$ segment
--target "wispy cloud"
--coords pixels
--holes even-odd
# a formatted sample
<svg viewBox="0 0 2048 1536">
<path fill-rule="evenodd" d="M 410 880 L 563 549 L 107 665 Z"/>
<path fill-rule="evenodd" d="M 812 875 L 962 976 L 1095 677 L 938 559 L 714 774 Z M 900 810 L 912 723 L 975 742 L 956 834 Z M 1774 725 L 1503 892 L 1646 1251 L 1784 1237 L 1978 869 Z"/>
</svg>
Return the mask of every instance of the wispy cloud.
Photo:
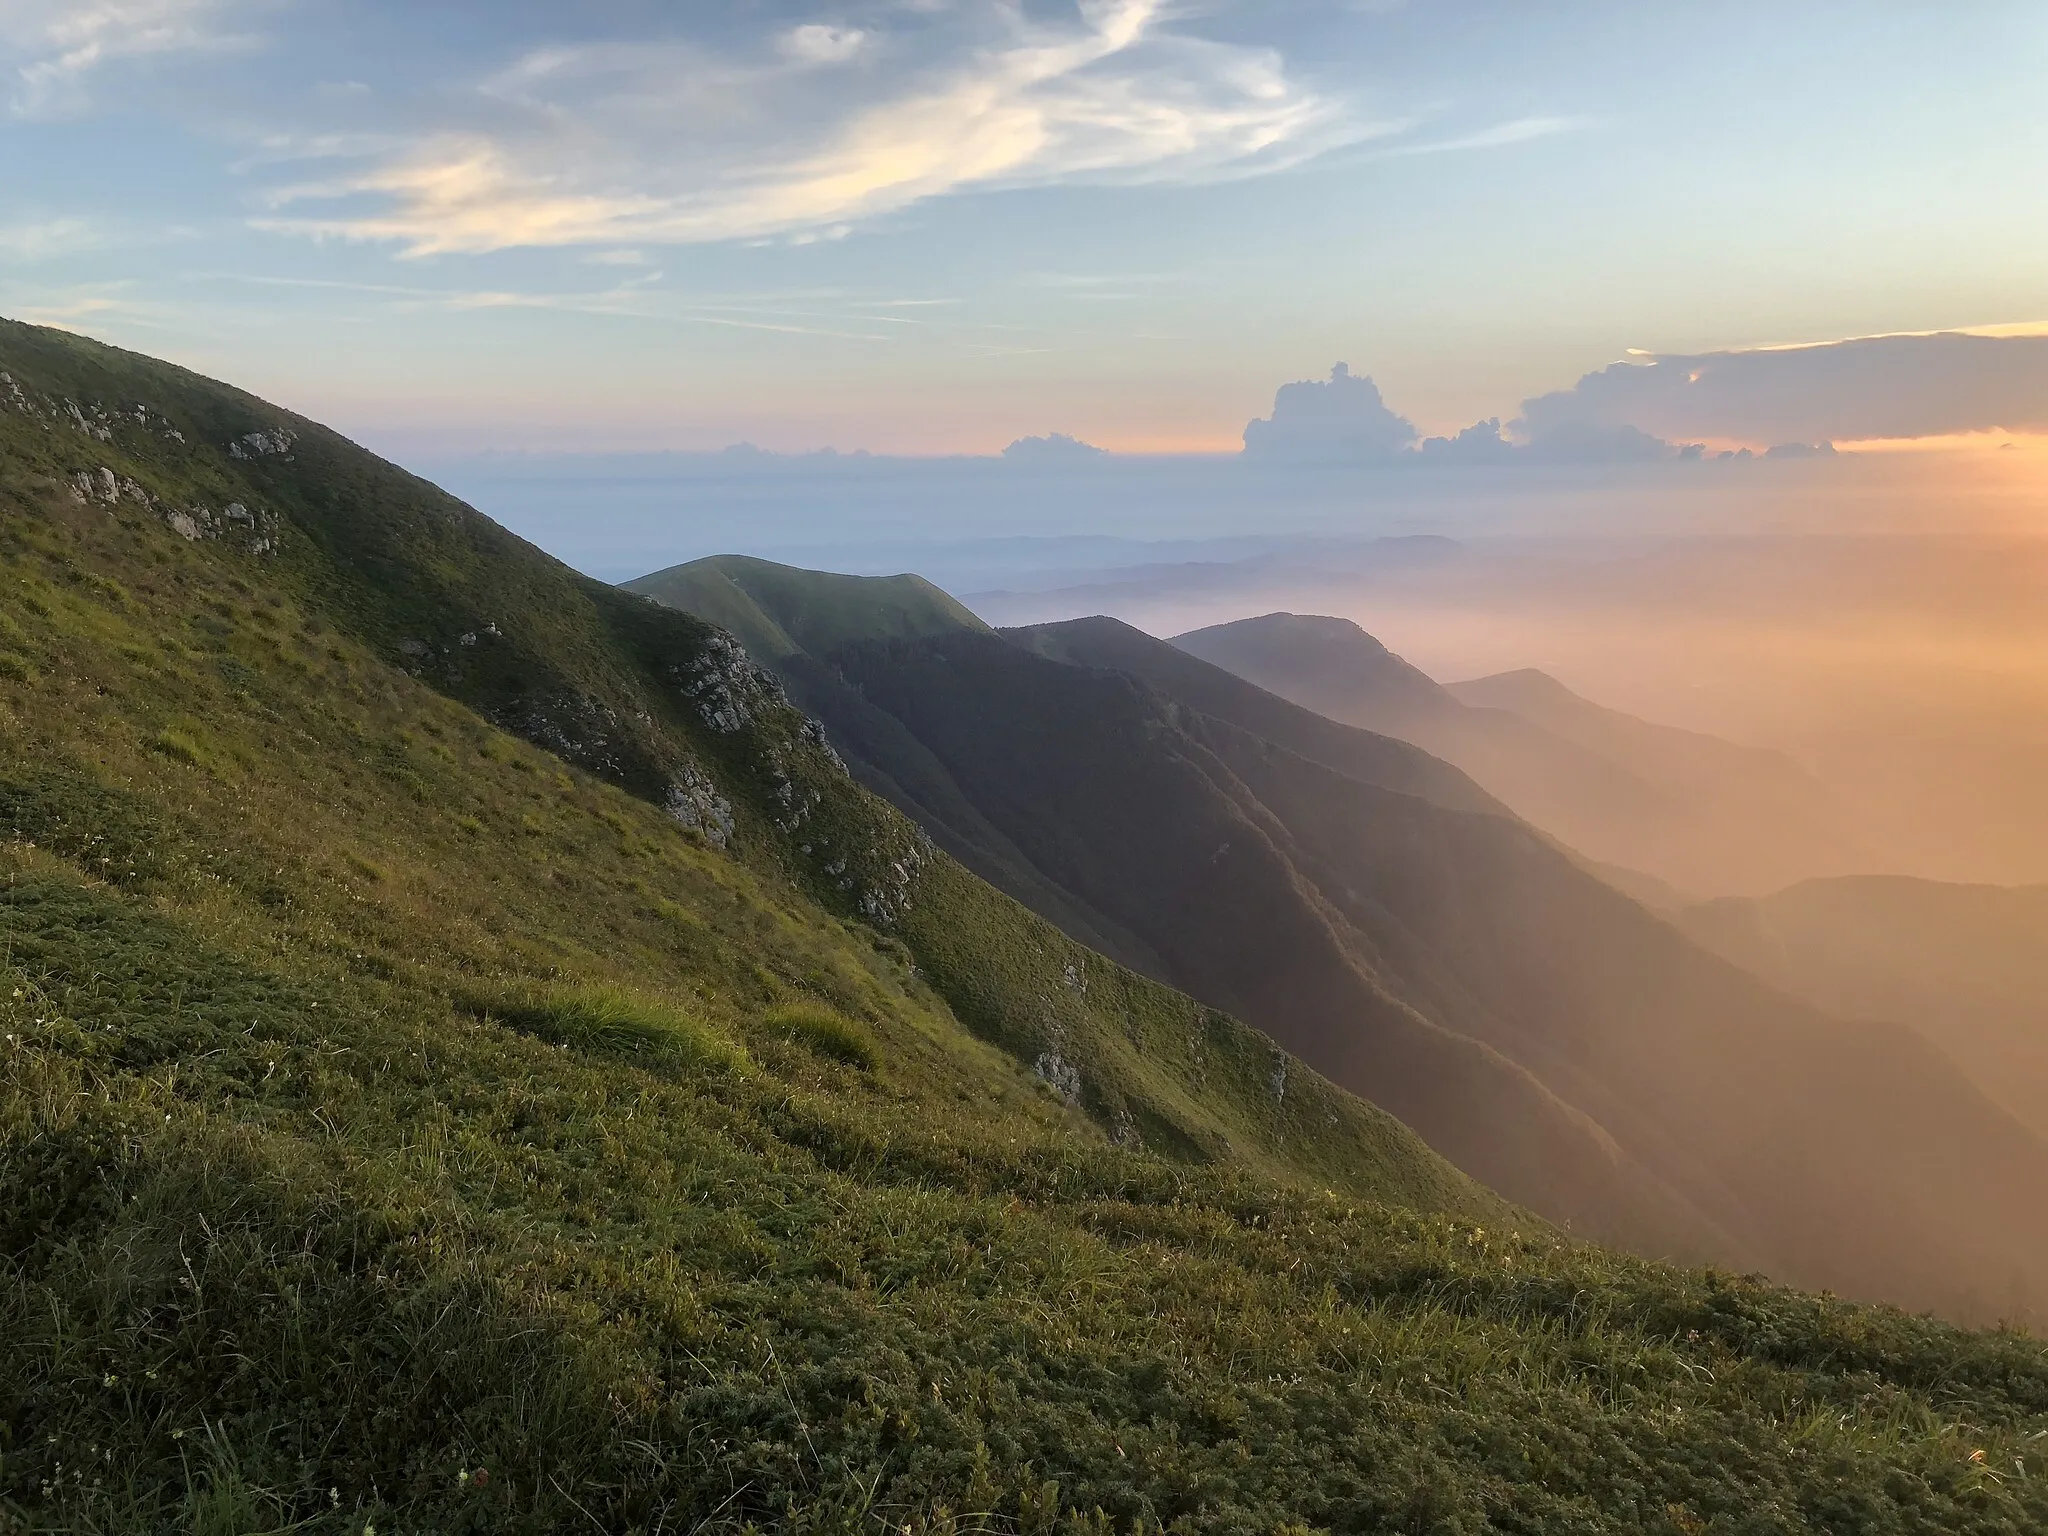
<svg viewBox="0 0 2048 1536">
<path fill-rule="evenodd" d="M 94 222 L 74 217 L 60 217 L 34 221 L 0 223 L 0 256 L 17 260 L 36 261 L 74 254 L 98 248 L 107 243 L 104 233 Z"/>
<path fill-rule="evenodd" d="M 1550 115 L 1519 117 L 1467 133 L 1441 139 L 1398 144 L 1387 147 L 1381 153 L 1391 156 L 1457 152 L 1510 146 L 1581 130 L 1591 125 L 1591 119 L 1575 116 Z"/>
<path fill-rule="evenodd" d="M 975 0 L 906 19 L 896 32 L 805 25 L 764 40 L 752 55 L 715 54 L 693 43 L 583 46 L 535 51 L 461 98 L 468 104 L 411 147 L 335 178 L 279 190 L 266 228 L 397 244 L 412 255 L 587 244 L 615 246 L 834 236 L 920 201 L 958 191 L 1074 182 L 1199 182 L 1275 171 L 1385 131 L 1290 77 L 1277 51 L 1201 38 L 1181 28 L 1166 0 L 1082 0 L 1077 19 L 1060 27 L 1033 20 L 1008 0 Z"/>
<path fill-rule="evenodd" d="M 410 311 L 478 312 L 500 310 L 548 311 L 679 325 L 691 325 L 872 343 L 892 340 L 890 335 L 861 326 L 912 324 L 916 322 L 857 314 L 844 315 L 739 302 L 693 301 L 653 292 L 637 280 L 599 291 L 571 292 L 445 287 L 240 273 L 213 273 L 193 280 L 324 291 L 391 300 L 393 308 Z"/>
<path fill-rule="evenodd" d="M 245 45 L 250 39 L 225 28 L 232 0 L 0 0 L 0 56 L 13 63 L 17 82 L 9 104 L 16 115 L 37 116 L 76 110 L 86 103 L 88 77 L 113 61 Z"/>
<path fill-rule="evenodd" d="M 8 313 L 22 321 L 65 329 L 116 321 L 125 326 L 151 327 L 158 323 L 159 306 L 129 297 L 135 286 L 125 281 L 12 291 L 7 294 Z"/>
</svg>

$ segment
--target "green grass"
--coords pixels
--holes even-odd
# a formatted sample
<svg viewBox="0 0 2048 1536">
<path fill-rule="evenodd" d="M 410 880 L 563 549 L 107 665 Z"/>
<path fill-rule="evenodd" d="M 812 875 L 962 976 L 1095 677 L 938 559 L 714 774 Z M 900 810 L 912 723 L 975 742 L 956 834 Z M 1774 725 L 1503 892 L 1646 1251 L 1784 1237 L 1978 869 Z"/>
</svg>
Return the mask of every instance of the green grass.
<svg viewBox="0 0 2048 1536">
<path fill-rule="evenodd" d="M 850 640 L 895 638 L 960 631 L 986 632 L 987 626 L 953 597 L 916 575 L 868 577 L 810 571 L 750 557 L 727 555 L 707 557 L 632 580 L 624 588 L 716 622 L 735 634 L 764 663 L 801 650 L 820 655 Z"/>
<path fill-rule="evenodd" d="M 2048 1526 L 2048 1362 L 2040 1342 L 1618 1257 L 1521 1220 L 1412 1148 L 1401 1129 L 1303 1073 L 1279 1107 L 1263 1094 L 1271 1049 L 1221 1017 L 1069 947 L 953 866 L 934 864 L 900 924 L 863 924 L 770 839 L 742 767 L 721 771 L 745 835 L 723 852 L 623 784 L 517 738 L 383 650 L 335 605 L 244 554 L 66 500 L 0 411 L 0 580 L 38 675 L 0 685 L 0 1530 L 42 1532 L 877 1532 L 1219 1531 L 2028 1533 Z M 747 1051 L 750 1071 L 547 1037 L 568 1016 L 644 1040 L 682 1020 Z M 852 1070 L 779 1034 L 777 1010 L 824 1004 L 871 1034 L 881 1070 Z M 1033 1064 L 1060 1040 L 1085 1067 L 1078 1109 L 1040 1088 Z M 188 764 L 150 745 L 180 721 L 205 721 L 207 756 Z M 208 421 L 209 395 L 180 424 L 192 442 L 279 419 Z M 87 400 L 168 385 L 108 366 Z M 532 630 L 573 628 L 534 598 Z"/>
<path fill-rule="evenodd" d="M 744 1070 L 751 1061 L 741 1045 L 681 1010 L 611 987 L 554 987 L 496 994 L 467 992 L 458 995 L 457 1006 L 478 1016 L 496 1020 L 567 1049 L 634 1057 L 695 1069 Z"/>
<path fill-rule="evenodd" d="M 762 1023 L 768 1029 L 838 1062 L 867 1071 L 876 1070 L 882 1063 L 882 1050 L 869 1030 L 843 1014 L 822 1004 L 804 1002 L 772 1009 L 763 1016 Z"/>
</svg>

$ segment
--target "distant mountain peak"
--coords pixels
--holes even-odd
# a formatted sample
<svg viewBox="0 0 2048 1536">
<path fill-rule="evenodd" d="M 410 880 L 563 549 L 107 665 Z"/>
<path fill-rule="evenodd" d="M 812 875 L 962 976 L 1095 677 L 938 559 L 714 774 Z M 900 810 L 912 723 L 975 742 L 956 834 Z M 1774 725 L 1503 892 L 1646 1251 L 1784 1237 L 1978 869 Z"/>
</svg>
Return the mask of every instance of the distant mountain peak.
<svg viewBox="0 0 2048 1536">
<path fill-rule="evenodd" d="M 1274 612 L 1191 631 L 1177 639 L 1176 643 L 1196 636 L 1221 634 L 1226 631 L 1245 636 L 1266 634 L 1296 640 L 1307 637 L 1357 648 L 1374 654 L 1391 655 L 1384 644 L 1353 620 L 1334 616 Z"/>
<path fill-rule="evenodd" d="M 732 631 L 760 660 L 769 661 L 801 651 L 822 653 L 849 641 L 904 638 L 956 631 L 984 631 L 988 628 L 976 615 L 931 582 L 916 574 L 870 576 L 810 571 L 747 555 L 714 555 L 664 569 L 623 584 L 626 590 L 696 613 Z"/>
<path fill-rule="evenodd" d="M 1529 703 L 1543 698 L 1560 704 L 1586 702 L 1583 698 L 1550 673 L 1534 667 L 1511 669 L 1462 682 L 1446 685 L 1452 692 L 1470 703 L 1493 704 L 1503 707 L 1513 707 L 1505 701 L 1512 697 Z"/>
</svg>

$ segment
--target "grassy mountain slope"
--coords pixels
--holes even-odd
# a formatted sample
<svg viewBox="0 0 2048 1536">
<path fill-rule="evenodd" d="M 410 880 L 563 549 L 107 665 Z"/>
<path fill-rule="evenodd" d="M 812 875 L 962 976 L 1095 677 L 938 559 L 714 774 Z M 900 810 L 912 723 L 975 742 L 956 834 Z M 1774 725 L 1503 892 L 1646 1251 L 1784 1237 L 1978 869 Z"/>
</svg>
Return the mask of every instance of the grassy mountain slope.
<svg viewBox="0 0 2048 1536">
<path fill-rule="evenodd" d="M 1689 908 L 1681 925 L 1702 944 L 1837 1016 L 1910 1025 L 1953 1057 L 1988 1096 L 2040 1135 L 2048 1135 L 2048 887 L 2013 888 L 1948 884 L 1900 877 L 1863 877 L 1807 882 L 1762 899 L 1726 899 Z"/>
<path fill-rule="evenodd" d="M 964 803 L 1004 840 L 988 874 L 1034 905 L 1033 881 L 1056 888 L 1064 904 L 1038 907 L 1069 930 L 1130 935 L 1154 973 L 1255 1024 L 1341 1082 L 1391 1109 L 1469 1172 L 1554 1219 L 1649 1252 L 1703 1252 L 1815 1283 L 1996 1317 L 2039 1303 L 2048 1239 L 2005 1215 L 2048 1191 L 2048 1151 L 1907 1035 L 1852 1031 L 1797 1006 L 1699 950 L 1508 816 L 1458 811 L 1349 776 L 1387 766 L 1369 736 L 1324 722 L 1113 620 L 1090 620 L 995 636 L 962 630 L 921 640 L 854 644 L 781 664 L 859 770 L 942 837 Z M 1450 797 L 1469 781 L 1441 766 L 1431 787 Z M 1245 727 L 1282 733 L 1314 760 Z M 1132 672 L 1185 692 L 1164 697 Z"/>
<path fill-rule="evenodd" d="M 1528 820 L 1596 862 L 1642 872 L 1687 892 L 1762 892 L 1818 870 L 1833 873 L 1859 862 L 1821 788 L 1788 759 L 1669 729 L 1590 704 L 1538 672 L 1509 673 L 1445 689 L 1347 619 L 1273 613 L 1176 636 L 1175 646 L 1333 719 L 1405 739 L 1458 766 Z"/>
<path fill-rule="evenodd" d="M 40 1532 L 863 1531 L 1349 1530 L 2027 1532 L 2048 1521 L 2048 1487 L 2027 1467 L 2048 1424 L 2048 1361 L 2039 1343 L 1622 1259 L 1513 1221 L 1377 1116 L 1319 1084 L 1233 1024 L 1083 954 L 929 854 L 908 893 L 842 845 L 814 866 L 802 840 L 899 835 L 712 631 L 608 596 L 399 473 L 243 395 L 75 339 L 9 326 L 0 341 L 0 1339 L 0 1527 Z M 1102 1024 L 1213 1128 L 1264 1106 L 1228 1153 L 1075 1112 L 1065 1063 L 1020 1064 L 1022 1031 L 1056 1027 L 1077 1054 Z M 1317 1175 L 1394 1188 L 1407 1167 L 1406 1210 L 1323 1190 Z M 545 750 L 491 722 L 479 701 L 546 740 Z"/>
<path fill-rule="evenodd" d="M 575 574 L 450 498 L 312 424 L 145 360 L 19 326 L 3 334 L 15 388 L 40 387 L 14 414 L 9 473 L 21 490 L 121 522 L 153 520 L 196 550 L 237 550 L 272 589 L 487 720 L 662 808 L 676 824 L 841 914 L 883 924 L 975 1029 L 1030 1063 L 1047 1058 L 1096 1122 L 1130 1136 L 1144 1126 L 1166 1147 L 1202 1159 L 1224 1149 L 1290 1177 L 1354 1188 L 1384 1177 L 1428 1205 L 1442 1170 L 1382 1114 L 1337 1096 L 1335 1116 L 1271 1102 L 1268 1063 L 1220 1074 L 1210 1053 L 1227 1037 L 1229 1058 L 1271 1055 L 1260 1037 L 1164 989 L 1122 979 L 1090 996 L 1093 956 L 1012 903 L 991 903 L 912 826 L 856 787 L 820 734 L 718 629 Z M 81 401 L 106 413 L 108 439 L 72 427 L 91 449 L 59 437 L 69 414 L 47 401 Z M 169 728 L 203 742 L 204 715 L 187 710 Z M 981 925 L 964 931 L 946 903 L 973 910 Z M 116 495 L 99 494 L 101 471 Z"/>
<path fill-rule="evenodd" d="M 1225 754 L 1281 755 L 1275 747 L 1195 716 L 1177 718 L 1171 705 L 1123 674 L 1051 662 L 991 636 L 962 634 L 919 642 L 842 647 L 831 662 L 869 707 L 885 712 L 942 762 L 958 788 L 1004 830 L 1035 869 L 1078 901 L 1136 933 L 1178 986 L 1250 1021 L 1342 1083 L 1393 1111 L 1468 1172 L 1551 1216 L 1656 1251 L 1682 1250 L 1710 1224 L 1693 1214 L 1669 1215 L 1684 1200 L 1642 1178 L 1604 1133 L 1495 1047 L 1436 1021 L 1390 990 L 1384 943 L 1394 924 L 1353 925 L 1309 877 L 1294 827 L 1278 817 Z M 1416 799 L 1361 786 L 1294 759 L 1280 772 L 1318 777 L 1318 787 L 1370 800 L 1375 814 L 1404 823 L 1430 809 Z"/>
<path fill-rule="evenodd" d="M 906 638 L 960 629 L 986 630 L 984 623 L 944 591 L 919 576 L 864 577 L 806 571 L 751 557 L 726 555 L 708 557 L 666 569 L 624 584 L 625 589 L 709 619 L 730 631 L 758 658 L 769 661 L 801 651 L 820 653 L 855 639 Z"/>
<path fill-rule="evenodd" d="M 858 773 L 986 877 L 1084 941 L 1252 1021 L 1283 1046 L 1307 1051 L 1322 1070 L 1401 1117 L 1476 1178 L 1555 1217 L 1657 1253 L 1736 1247 L 1679 1196 L 1633 1169 L 1606 1135 L 1495 1049 L 1436 1025 L 1388 993 L 1375 977 L 1373 949 L 1300 880 L 1287 836 L 1206 749 L 1186 738 L 1152 696 L 1126 678 L 1049 661 L 974 627 L 919 639 L 863 641 L 777 660 L 794 698 L 823 721 Z M 1453 798 L 1491 805 L 1460 775 L 1410 748 L 1332 726 L 1319 736 L 1308 714 L 1271 699 L 1307 737 L 1341 736 L 1331 749 Z M 768 622 L 795 625 L 806 600 L 799 573 L 787 572 Z M 821 605 L 848 578 L 818 576 Z"/>
</svg>

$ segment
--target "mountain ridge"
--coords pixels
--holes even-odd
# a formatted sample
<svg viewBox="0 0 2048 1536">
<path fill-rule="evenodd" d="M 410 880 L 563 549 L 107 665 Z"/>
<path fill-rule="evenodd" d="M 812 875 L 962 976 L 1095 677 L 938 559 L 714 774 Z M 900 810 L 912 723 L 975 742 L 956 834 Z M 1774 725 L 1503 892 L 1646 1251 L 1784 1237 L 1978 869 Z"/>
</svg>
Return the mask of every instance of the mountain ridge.
<svg viewBox="0 0 2048 1536">
<path fill-rule="evenodd" d="M 1611 1533 L 1735 1524 L 2020 1533 L 2048 1519 L 2040 1480 L 1991 1478 L 2048 1432 L 2048 1356 L 2037 1341 L 1604 1253 L 1514 1212 L 1248 1029 L 1081 950 L 940 855 L 848 783 L 823 741 L 719 631 L 590 584 L 415 479 L 253 396 L 65 334 L 0 322 L 0 1177 L 0 1528 L 68 1532 L 756 1531 L 1065 1533 L 1412 1529 Z"/>
<path fill-rule="evenodd" d="M 1454 768 L 1302 711 L 1130 627 L 1100 619 L 987 635 L 960 629 L 910 640 L 856 640 L 820 656 L 783 659 L 782 674 L 863 776 L 944 839 L 937 803 L 966 805 L 1005 841 L 983 847 L 978 871 L 1091 945 L 1136 939 L 1143 949 L 1111 952 L 1258 1026 L 1401 1117 L 1470 1173 L 1557 1221 L 1653 1252 L 1703 1252 L 1841 1288 L 1882 1271 L 1893 1294 L 1954 1297 L 1942 1275 L 1998 1273 L 1984 1306 L 2005 1307 L 2041 1264 L 1984 1204 L 1927 1188 L 1900 1147 L 1961 1137 L 1970 1165 L 2015 1200 L 2048 1178 L 2048 1153 L 1911 1038 L 1860 1034 L 1814 1015 L 1697 948 L 1472 788 Z M 1463 812 L 1361 780 L 1195 709 L 1176 690 L 1197 690 L 1210 709 L 1240 712 L 1336 763 L 1431 773 L 1440 796 L 1494 808 Z M 1871 1075 L 1835 1104 L 1836 1056 Z M 1924 1072 L 1924 1098 L 1898 1100 L 1896 1083 Z M 1750 1144 L 1771 1144 L 1800 1171 L 1790 1176 Z M 1941 1238 L 1907 1239 L 1900 1223 L 1938 1226 Z M 906 791 L 902 764 L 915 758 L 920 787 Z"/>
<path fill-rule="evenodd" d="M 1810 881 L 1753 901 L 1733 898 L 1686 907 L 1677 918 L 1698 942 L 1837 1016 L 1907 1026 L 1952 1057 L 1990 1098 L 2037 1133 L 2048 1136 L 2048 886 L 2010 887 L 1960 885 L 1898 876 L 1865 876 Z"/>
<path fill-rule="evenodd" d="M 1533 668 L 1444 687 L 1402 659 L 1349 619 L 1272 612 L 1175 636 L 1174 645 L 1334 719 L 1405 739 L 1460 767 L 1521 815 L 1594 863 L 1640 872 L 1696 896 L 1761 893 L 1807 875 L 1860 868 L 1866 858 L 1837 826 L 1835 809 L 1820 786 L 1786 757 L 1635 719 L 1584 700 Z"/>
<path fill-rule="evenodd" d="M 719 555 L 680 564 L 621 584 L 622 589 L 715 619 L 760 658 L 770 660 L 804 651 L 824 650 L 854 638 L 908 637 L 957 629 L 981 630 L 987 627 L 962 604 L 920 576 L 908 573 L 884 577 L 826 575 L 747 556 Z M 800 589 L 801 601 L 790 600 Z"/>
</svg>

